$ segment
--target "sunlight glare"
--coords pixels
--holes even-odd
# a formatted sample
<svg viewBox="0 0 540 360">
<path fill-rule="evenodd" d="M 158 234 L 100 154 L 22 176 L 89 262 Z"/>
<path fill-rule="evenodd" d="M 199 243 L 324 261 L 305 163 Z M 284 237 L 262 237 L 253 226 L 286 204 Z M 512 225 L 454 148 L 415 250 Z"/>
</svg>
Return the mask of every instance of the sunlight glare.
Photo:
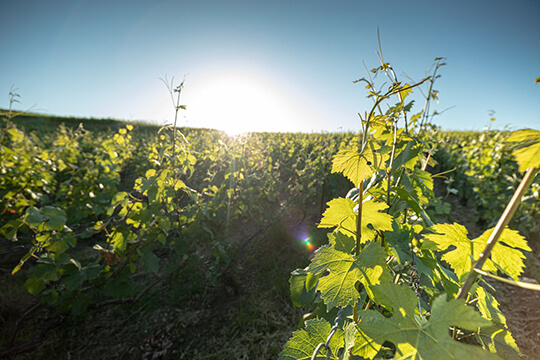
<svg viewBox="0 0 540 360">
<path fill-rule="evenodd" d="M 287 128 L 291 131 L 299 131 L 301 120 L 307 116 L 285 91 L 271 81 L 261 76 L 246 72 L 236 72 L 232 71 L 211 76 L 207 76 L 197 79 L 191 79 L 189 90 L 186 89 L 185 101 L 188 105 L 190 126 L 210 127 L 226 131 L 230 135 L 235 135 L 246 132 L 261 131 L 280 131 L 280 129 Z"/>
</svg>

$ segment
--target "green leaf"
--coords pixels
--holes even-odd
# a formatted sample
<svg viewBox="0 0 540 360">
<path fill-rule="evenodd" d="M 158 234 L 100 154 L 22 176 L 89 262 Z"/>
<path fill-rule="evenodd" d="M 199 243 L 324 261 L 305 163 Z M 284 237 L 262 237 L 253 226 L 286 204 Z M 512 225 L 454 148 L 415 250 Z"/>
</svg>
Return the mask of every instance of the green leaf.
<svg viewBox="0 0 540 360">
<path fill-rule="evenodd" d="M 521 353 L 510 332 L 503 325 L 499 324 L 479 329 L 477 337 L 484 347 L 493 353 L 497 353 L 501 357 L 506 360 L 519 360 L 521 357 Z"/>
<path fill-rule="evenodd" d="M 289 281 L 290 286 L 291 298 L 293 305 L 299 307 L 306 306 L 310 306 L 315 299 L 316 291 L 316 287 L 319 277 L 310 272 L 303 269 L 297 269 L 292 272 Z"/>
<path fill-rule="evenodd" d="M 474 262 L 474 258 L 478 258 L 480 253 L 483 249 L 474 248 L 473 243 L 467 238 L 467 229 L 459 224 L 456 223 L 452 224 L 436 224 L 431 229 L 437 234 L 429 234 L 425 236 L 425 240 L 422 245 L 422 249 L 432 250 L 445 251 L 451 246 L 455 246 L 456 248 L 443 254 L 442 259 L 447 262 L 454 270 L 460 282 L 464 281 Z M 476 249 L 476 254 L 474 253 Z"/>
<path fill-rule="evenodd" d="M 69 249 L 69 245 L 65 239 L 55 239 L 49 243 L 51 244 L 47 246 L 47 250 L 55 254 L 55 256 L 58 256 L 64 253 L 65 251 Z"/>
<path fill-rule="evenodd" d="M 397 151 L 396 153 L 397 155 L 394 160 L 393 165 L 392 171 L 395 171 L 402 166 L 404 166 L 409 169 L 413 169 L 416 164 L 417 164 L 418 160 L 418 155 L 422 149 L 416 146 L 415 142 L 411 141 L 407 141 L 404 148 Z"/>
<path fill-rule="evenodd" d="M 483 329 L 477 334 L 477 336 L 484 346 L 494 353 L 499 353 L 506 359 L 519 359 L 521 353 L 515 341 L 507 327 L 505 317 L 499 308 L 499 304 L 493 295 L 488 292 L 482 287 L 478 286 L 476 290 L 477 300 L 477 305 L 483 317 L 493 322 L 493 326 Z"/>
<path fill-rule="evenodd" d="M 532 250 L 528 245 L 524 237 L 521 236 L 518 231 L 505 228 L 502 233 L 497 243 L 491 252 L 491 259 L 499 269 L 518 282 L 519 276 L 523 271 L 525 266 L 524 261 L 526 257 L 523 253 L 523 251 L 531 252 Z M 480 243 L 481 247 L 485 247 L 489 238 L 493 231 L 493 228 L 486 231 L 474 241 Z M 489 271 L 488 267 L 483 270 Z"/>
<path fill-rule="evenodd" d="M 350 254 L 356 247 L 356 243 L 355 236 L 347 235 L 339 231 L 335 231 L 327 234 L 329 242 L 334 249 Z"/>
<path fill-rule="evenodd" d="M 113 197 L 111 201 L 111 205 L 107 211 L 107 215 L 112 215 L 116 207 L 119 205 L 125 208 L 128 204 L 129 200 L 128 193 L 126 192 L 117 192 Z"/>
<path fill-rule="evenodd" d="M 310 360 L 315 350 L 320 343 L 325 343 L 331 330 L 331 326 L 325 319 L 315 320 L 307 320 L 305 329 L 300 330 L 293 332 L 293 336 L 287 343 L 279 355 L 278 360 Z M 343 344 L 343 330 L 337 329 L 329 344 L 332 354 L 330 359 L 338 359 L 338 353 Z M 326 359 L 327 352 L 323 345 L 315 359 L 321 360 Z"/>
<path fill-rule="evenodd" d="M 54 281 L 58 280 L 59 277 L 57 267 L 55 264 L 49 263 L 40 263 L 42 264 L 38 264 L 34 267 L 34 271 L 33 276 L 38 279 L 41 279 L 45 281 Z"/>
<path fill-rule="evenodd" d="M 55 230 L 59 231 L 63 229 L 66 222 L 66 214 L 64 210 L 51 206 L 46 206 L 40 209 L 33 207 L 28 208 L 25 221 L 31 228 L 35 229 L 39 229 L 41 231 L 48 231 Z"/>
<path fill-rule="evenodd" d="M 394 221 L 392 225 L 392 230 L 385 232 L 384 236 L 391 255 L 395 256 L 399 264 L 403 264 L 407 261 L 412 262 L 411 243 L 414 238 L 415 229 L 407 224 L 400 224 Z"/>
<path fill-rule="evenodd" d="M 34 207 L 29 207 L 26 212 L 26 217 L 25 221 L 30 227 L 35 229 L 47 219 L 39 210 L 38 208 Z"/>
<path fill-rule="evenodd" d="M 349 350 L 353 348 L 355 344 L 357 330 L 355 324 L 352 322 L 348 323 L 344 326 L 344 335 L 343 333 L 344 341 L 344 348 L 341 358 L 340 356 L 340 360 L 349 360 Z"/>
<path fill-rule="evenodd" d="M 41 212 L 47 219 L 44 225 L 44 230 L 47 231 L 54 230 L 61 231 L 64 227 L 67 220 L 67 216 L 65 211 L 61 209 L 51 206 L 46 206 L 41 209 Z"/>
<path fill-rule="evenodd" d="M 400 101 L 403 102 L 406 97 L 413 92 L 413 91 L 409 84 L 406 83 L 404 84 L 397 89 L 404 89 L 399 91 L 401 97 Z"/>
<path fill-rule="evenodd" d="M 433 223 L 428 214 L 424 210 L 417 199 L 410 193 L 404 189 L 398 188 L 393 188 L 393 189 L 401 199 L 405 200 L 414 211 L 423 218 L 427 226 L 432 226 Z"/>
<path fill-rule="evenodd" d="M 339 306 L 345 307 L 349 305 L 353 306 L 360 296 L 355 287 L 357 281 L 361 282 L 364 286 L 368 295 L 372 295 L 369 286 L 377 284 L 386 281 L 390 281 L 392 277 L 386 265 L 385 260 L 387 253 L 380 245 L 380 243 L 373 242 L 365 247 L 359 256 L 354 256 L 335 249 L 327 245 L 318 249 L 312 263 L 308 266 L 308 271 L 318 274 L 322 272 L 329 271 L 329 275 L 320 278 L 317 288 L 321 293 L 321 297 L 329 309 Z"/>
<path fill-rule="evenodd" d="M 4 236 L 7 240 L 14 241 L 18 241 L 17 234 L 18 229 L 21 227 L 24 222 L 20 219 L 9 220 L 0 230 L 0 233 L 4 234 Z"/>
<path fill-rule="evenodd" d="M 82 315 L 85 313 L 88 306 L 91 302 L 93 300 L 87 295 L 84 293 L 80 292 L 75 294 L 74 295 L 72 299 L 72 305 L 71 309 L 73 315 Z"/>
<path fill-rule="evenodd" d="M 129 297 L 132 291 L 132 287 L 130 281 L 124 277 L 120 277 L 118 278 L 112 278 L 108 279 L 104 286 L 103 291 L 104 295 L 116 298 Z"/>
<path fill-rule="evenodd" d="M 499 358 L 477 346 L 463 344 L 452 339 L 449 333 L 449 327 L 454 326 L 473 331 L 479 327 L 492 325 L 489 321 L 484 319 L 461 299 L 447 302 L 444 295 L 437 297 L 432 304 L 430 320 L 418 317 L 415 313 L 418 301 L 415 294 L 411 289 L 390 283 L 385 283 L 371 287 L 376 299 L 380 299 L 386 308 L 392 309 L 393 316 L 389 318 L 384 317 L 380 312 L 371 310 L 360 312 L 361 321 L 357 326 L 359 333 L 357 337 L 357 343 L 353 350 L 353 354 L 371 358 L 380 348 L 385 341 L 392 342 L 396 348 L 395 360 L 408 359 L 424 360 L 439 359 L 457 359 L 461 360 L 465 358 L 490 360 Z"/>
<path fill-rule="evenodd" d="M 467 236 L 467 229 L 463 226 L 455 223 L 453 224 L 436 224 L 431 229 L 437 233 L 425 235 L 425 240 L 422 246 L 423 249 L 443 251 L 442 260 L 446 261 L 454 270 L 461 283 L 465 280 L 473 265 L 485 248 L 490 235 L 494 229 L 488 230 L 478 238 L 471 241 Z M 506 228 L 502 233 L 498 242 L 493 249 L 491 253 L 491 259 L 488 259 L 484 265 L 483 270 L 490 272 L 495 272 L 499 269 L 516 280 L 523 270 L 525 256 L 519 249 L 527 251 L 531 251 L 524 238 L 516 231 Z M 456 247 L 453 250 L 447 251 L 450 247 Z"/>
<path fill-rule="evenodd" d="M 160 259 L 152 252 L 153 244 L 149 243 L 144 246 L 138 250 L 139 255 L 141 255 L 143 264 L 143 268 L 145 272 L 153 272 L 157 274 L 159 267 L 159 263 Z"/>
<path fill-rule="evenodd" d="M 324 214 L 318 227 L 323 228 L 338 227 L 338 231 L 348 236 L 356 234 L 357 219 L 358 215 L 355 211 L 355 203 L 350 199 L 340 198 L 336 198 L 327 203 L 328 207 Z M 374 238 L 375 234 L 375 230 L 384 231 L 392 229 L 392 217 L 386 213 L 380 212 L 387 210 L 387 205 L 383 203 L 377 203 L 370 200 L 362 203 L 362 222 L 361 226 L 362 242 L 364 243 Z"/>
<path fill-rule="evenodd" d="M 325 228 L 337 227 L 347 229 L 350 234 L 356 234 L 356 221 L 357 215 L 354 211 L 355 204 L 352 200 L 343 198 L 336 198 L 327 203 L 328 207 L 323 214 L 321 221 L 318 227 Z"/>
<path fill-rule="evenodd" d="M 122 232 L 117 228 L 108 241 L 113 244 L 116 251 L 123 252 L 126 248 L 127 244 L 127 240 Z"/>
<path fill-rule="evenodd" d="M 508 142 L 517 142 L 519 143 L 513 153 L 519 166 L 519 171 L 522 172 L 531 167 L 538 168 L 540 167 L 540 131 L 529 129 L 522 130 L 519 130 L 511 134 L 506 140 Z"/>
<path fill-rule="evenodd" d="M 28 291 L 31 295 L 36 295 L 40 293 L 45 289 L 46 285 L 44 280 L 33 277 L 29 277 L 24 284 L 24 286 Z"/>
<path fill-rule="evenodd" d="M 371 200 L 369 201 L 365 201 L 362 205 L 362 227 L 361 225 L 363 243 L 365 240 L 366 235 L 368 239 L 374 238 L 375 234 L 375 230 L 382 232 L 388 230 L 392 230 L 392 216 L 391 216 L 384 212 L 389 207 L 384 203 L 377 203 Z"/>
<path fill-rule="evenodd" d="M 366 147 L 362 153 L 360 153 L 358 147 L 354 145 L 354 147 L 340 150 L 334 157 L 332 169 L 332 173 L 341 173 L 351 181 L 356 186 L 358 186 L 360 182 L 371 177 L 376 169 L 380 168 L 388 156 L 384 157 L 376 152 L 374 148 Z"/>
</svg>

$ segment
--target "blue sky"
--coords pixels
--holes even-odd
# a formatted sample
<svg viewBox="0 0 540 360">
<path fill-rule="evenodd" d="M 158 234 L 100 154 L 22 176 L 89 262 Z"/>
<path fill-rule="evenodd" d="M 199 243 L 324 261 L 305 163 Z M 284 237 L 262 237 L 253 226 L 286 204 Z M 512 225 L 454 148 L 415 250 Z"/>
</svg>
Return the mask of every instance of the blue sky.
<svg viewBox="0 0 540 360">
<path fill-rule="evenodd" d="M 489 121 L 489 110 L 495 110 L 496 128 L 540 128 L 540 84 L 534 85 L 534 79 L 540 75 L 540 0 L 497 1 L 425 1 L 421 0 L 401 1 L 228 1 L 224 0 L 174 1 L 55 0 L 47 1 L 0 1 L 0 49 L 0 108 L 9 106 L 8 94 L 12 85 L 18 89 L 22 101 L 16 108 L 58 115 L 145 120 L 160 124 L 171 122 L 174 114 L 170 97 L 160 78 L 180 80 L 187 74 L 181 102 L 187 106 L 179 121 L 180 125 L 211 127 L 232 131 L 330 131 L 359 129 L 358 112 L 365 112 L 370 105 L 363 85 L 351 83 L 355 79 L 366 76 L 362 61 L 370 68 L 377 66 L 377 30 L 379 26 L 385 60 L 392 64 L 400 80 L 407 80 L 405 74 L 416 80 L 422 79 L 435 57 L 445 57 L 447 65 L 440 70 L 441 77 L 436 84 L 440 101 L 434 108 L 440 111 L 450 108 L 434 121 L 445 129 L 481 130 Z M 421 110 L 423 101 L 419 97 L 414 109 Z"/>
</svg>

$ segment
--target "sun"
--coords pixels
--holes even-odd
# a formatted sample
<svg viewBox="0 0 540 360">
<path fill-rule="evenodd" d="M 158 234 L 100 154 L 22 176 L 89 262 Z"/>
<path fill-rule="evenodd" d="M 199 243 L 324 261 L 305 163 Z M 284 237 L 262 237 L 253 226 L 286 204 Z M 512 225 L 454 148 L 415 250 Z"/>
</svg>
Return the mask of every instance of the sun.
<svg viewBox="0 0 540 360">
<path fill-rule="evenodd" d="M 196 79 L 191 78 L 190 83 L 185 90 L 185 101 L 188 107 L 189 113 L 188 117 L 190 125 L 196 127 L 200 126 L 214 128 L 225 131 L 230 135 L 235 135 L 246 132 L 265 131 L 279 131 L 279 129 L 289 128 L 293 131 L 297 130 L 294 125 L 306 115 L 295 102 L 293 97 L 278 84 L 261 75 L 240 71 L 228 71 L 209 75 Z"/>
</svg>

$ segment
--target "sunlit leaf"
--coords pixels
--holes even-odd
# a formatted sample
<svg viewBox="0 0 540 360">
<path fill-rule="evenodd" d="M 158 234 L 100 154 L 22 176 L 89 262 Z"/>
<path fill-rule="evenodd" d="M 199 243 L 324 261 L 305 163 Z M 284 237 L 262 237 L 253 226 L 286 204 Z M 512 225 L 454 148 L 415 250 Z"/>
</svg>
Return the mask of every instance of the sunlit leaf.
<svg viewBox="0 0 540 360">
<path fill-rule="evenodd" d="M 332 327 L 325 319 L 314 320 L 307 321 L 304 329 L 293 332 L 292 338 L 287 343 L 284 347 L 278 358 L 280 360 L 310 360 L 315 350 L 320 343 L 325 343 Z M 339 328 L 330 341 L 329 346 L 333 355 L 329 359 L 338 359 L 338 354 L 339 350 L 343 345 L 343 331 Z M 323 347 L 315 359 L 320 360 L 326 359 L 327 350 Z"/>
<path fill-rule="evenodd" d="M 382 282 L 391 280 L 391 275 L 386 265 L 385 259 L 387 255 L 385 250 L 379 243 L 373 242 L 365 247 L 358 257 L 336 250 L 329 246 L 325 246 L 317 250 L 315 257 L 309 267 L 309 271 L 317 274 L 322 272 L 329 271 L 329 275 L 320 278 L 317 288 L 321 293 L 321 297 L 329 309 L 338 306 L 344 307 L 349 305 L 353 305 L 358 299 L 360 295 L 355 287 L 355 283 L 359 281 L 363 284 L 369 295 L 370 293 L 369 286 Z"/>
<path fill-rule="evenodd" d="M 383 156 L 377 153 L 375 148 L 367 146 L 362 153 L 360 153 L 358 147 L 355 146 L 350 148 L 342 149 L 334 156 L 332 168 L 332 173 L 341 173 L 351 181 L 357 187 L 362 180 L 370 178 L 373 175 L 374 171 L 382 166 L 382 162 L 386 160 Z"/>
<path fill-rule="evenodd" d="M 522 172 L 531 167 L 538 168 L 540 167 L 540 130 L 525 129 L 523 130 L 519 130 L 513 133 L 507 138 L 506 142 L 515 142 L 519 143 L 516 147 L 513 153 L 519 166 L 519 171 Z"/>
<path fill-rule="evenodd" d="M 467 236 L 467 229 L 463 226 L 455 223 L 453 224 L 436 224 L 431 229 L 436 233 L 426 235 L 422 248 L 425 249 L 443 251 L 442 259 L 449 263 L 461 282 L 465 280 L 473 265 L 485 248 L 490 235 L 493 229 L 489 229 L 479 237 L 473 240 L 469 240 Z M 491 259 L 488 259 L 484 265 L 483 270 L 492 272 L 496 272 L 499 269 L 516 280 L 523 270 L 525 256 L 521 250 L 531 251 L 524 238 L 516 231 L 506 228 L 502 233 L 498 243 L 496 244 L 491 253 Z"/>
<path fill-rule="evenodd" d="M 407 96 L 413 92 L 413 91 L 409 84 L 405 83 L 404 85 L 400 86 L 401 89 L 403 89 L 399 91 L 401 97 L 401 101 L 405 101 L 404 100 Z"/>
<path fill-rule="evenodd" d="M 396 348 L 395 360 L 413 359 L 420 360 L 443 359 L 498 359 L 496 355 L 490 353 L 477 346 L 463 344 L 452 339 L 449 332 L 449 326 L 455 326 L 474 331 L 479 327 L 492 325 L 489 321 L 481 317 L 473 308 L 466 305 L 464 300 L 456 300 L 446 301 L 446 295 L 439 296 L 433 301 L 430 319 L 420 318 L 414 313 L 418 301 L 415 294 L 410 288 L 389 283 L 385 283 L 372 288 L 376 300 L 381 299 L 385 307 L 391 309 L 393 316 L 389 318 L 384 317 L 380 312 L 371 310 L 363 311 L 359 314 L 362 321 L 357 325 L 359 332 L 357 336 L 357 343 L 353 349 L 354 354 L 370 358 L 374 355 L 385 341 L 392 342 Z"/>
<path fill-rule="evenodd" d="M 328 202 L 328 208 L 323 214 L 319 227 L 324 228 L 338 227 L 338 231 L 350 236 L 356 234 L 357 220 L 358 216 L 355 210 L 355 204 L 351 199 L 341 198 L 337 198 Z M 383 203 L 378 203 L 371 200 L 362 203 L 362 222 L 361 227 L 362 243 L 374 238 L 376 231 L 384 231 L 392 229 L 392 217 L 384 212 L 387 208 L 387 205 Z"/>
</svg>

